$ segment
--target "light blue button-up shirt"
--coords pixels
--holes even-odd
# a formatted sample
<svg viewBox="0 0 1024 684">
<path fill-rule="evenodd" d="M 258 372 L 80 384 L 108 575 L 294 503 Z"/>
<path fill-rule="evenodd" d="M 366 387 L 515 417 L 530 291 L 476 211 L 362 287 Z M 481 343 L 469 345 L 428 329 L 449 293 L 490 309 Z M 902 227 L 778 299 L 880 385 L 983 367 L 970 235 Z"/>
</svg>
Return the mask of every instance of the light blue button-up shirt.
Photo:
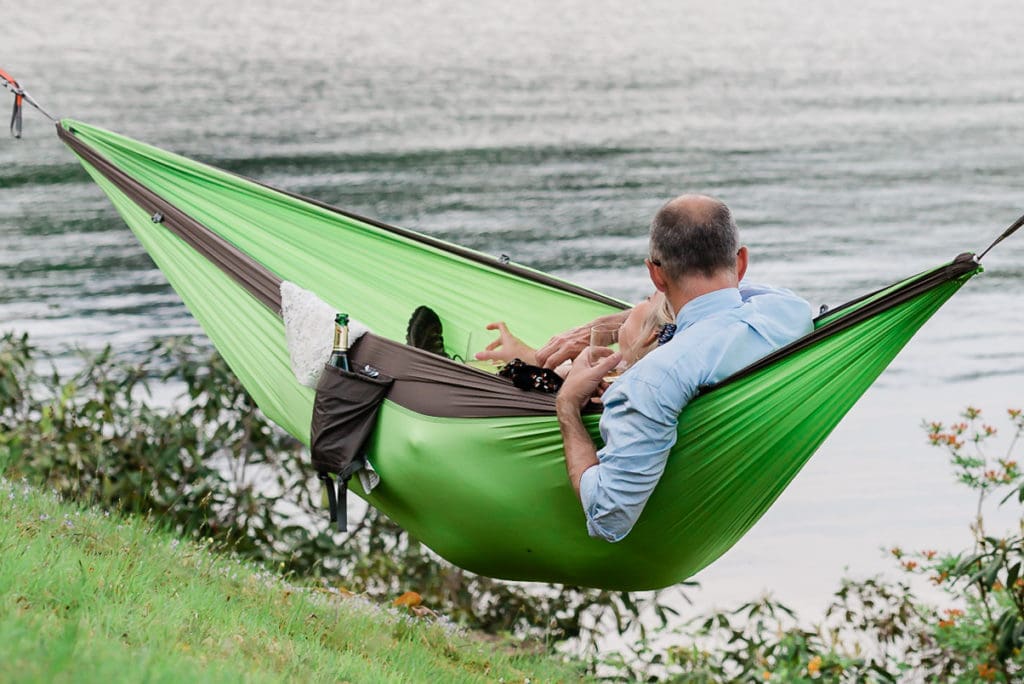
<svg viewBox="0 0 1024 684">
<path fill-rule="evenodd" d="M 581 477 L 580 494 L 590 535 L 614 542 L 623 539 L 635 524 L 663 472 L 670 451 L 677 439 L 678 415 L 702 386 L 716 383 L 780 347 L 812 331 L 811 309 L 807 302 L 787 290 L 743 283 L 739 289 L 729 288 L 711 292 L 689 301 L 676 316 L 677 332 L 669 342 L 650 352 L 615 382 L 603 395 L 604 409 L 599 428 L 605 445 L 598 453 L 599 464 L 588 468 Z"/>
</svg>

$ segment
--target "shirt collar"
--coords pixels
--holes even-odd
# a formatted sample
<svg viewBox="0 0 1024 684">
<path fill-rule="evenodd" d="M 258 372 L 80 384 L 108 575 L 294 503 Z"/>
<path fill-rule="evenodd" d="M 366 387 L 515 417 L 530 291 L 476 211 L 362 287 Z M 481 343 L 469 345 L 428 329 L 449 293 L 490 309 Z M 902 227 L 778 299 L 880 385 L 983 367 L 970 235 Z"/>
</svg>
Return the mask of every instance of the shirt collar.
<svg viewBox="0 0 1024 684">
<path fill-rule="evenodd" d="M 713 291 L 697 297 L 690 301 L 681 309 L 676 318 L 676 322 L 679 332 L 699 320 L 718 312 L 740 307 L 743 302 L 738 288 L 732 287 Z"/>
</svg>

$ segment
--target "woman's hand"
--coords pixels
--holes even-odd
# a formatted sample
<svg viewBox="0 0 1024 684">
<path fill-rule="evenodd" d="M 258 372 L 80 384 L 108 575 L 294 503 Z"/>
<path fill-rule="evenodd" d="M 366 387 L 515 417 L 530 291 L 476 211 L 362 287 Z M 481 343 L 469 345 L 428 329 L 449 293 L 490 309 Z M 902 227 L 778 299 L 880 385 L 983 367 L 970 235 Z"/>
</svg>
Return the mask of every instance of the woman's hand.
<svg viewBox="0 0 1024 684">
<path fill-rule="evenodd" d="M 498 338 L 487 345 L 484 350 L 475 354 L 476 360 L 501 361 L 509 361 L 518 358 L 530 365 L 538 365 L 535 350 L 513 335 L 504 322 L 493 322 L 486 326 L 486 330 L 496 330 L 500 333 Z"/>
</svg>

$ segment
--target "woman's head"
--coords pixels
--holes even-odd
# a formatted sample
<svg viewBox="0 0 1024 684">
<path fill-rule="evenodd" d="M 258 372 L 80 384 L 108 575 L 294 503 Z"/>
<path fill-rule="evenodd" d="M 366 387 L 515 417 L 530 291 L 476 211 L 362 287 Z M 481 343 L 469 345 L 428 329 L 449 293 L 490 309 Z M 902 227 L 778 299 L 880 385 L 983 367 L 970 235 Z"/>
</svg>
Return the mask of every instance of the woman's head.
<svg viewBox="0 0 1024 684">
<path fill-rule="evenodd" d="M 619 348 L 627 365 L 632 365 L 657 346 L 657 339 L 663 325 L 674 322 L 675 316 L 671 306 L 661 291 L 637 304 L 619 329 Z"/>
</svg>

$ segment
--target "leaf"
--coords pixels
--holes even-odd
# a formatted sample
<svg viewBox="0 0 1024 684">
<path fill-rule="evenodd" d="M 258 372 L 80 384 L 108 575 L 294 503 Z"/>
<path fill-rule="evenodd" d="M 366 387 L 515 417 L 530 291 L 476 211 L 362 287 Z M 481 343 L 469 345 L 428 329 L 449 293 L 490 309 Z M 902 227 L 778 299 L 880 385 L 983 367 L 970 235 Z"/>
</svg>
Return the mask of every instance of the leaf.
<svg viewBox="0 0 1024 684">
<path fill-rule="evenodd" d="M 417 617 L 423 618 L 428 617 L 436 617 L 436 614 L 430 609 L 424 606 L 414 605 L 409 607 L 410 612 Z"/>
<path fill-rule="evenodd" d="M 1009 568 L 1006 585 L 1008 589 L 1013 588 L 1020 574 L 1021 565 L 1020 561 Z"/>
<path fill-rule="evenodd" d="M 991 588 L 993 581 L 995 583 L 994 574 L 1000 568 L 997 560 L 983 566 L 975 572 L 967 579 L 967 584 L 972 585 L 976 582 L 980 582 L 986 589 Z M 993 574 L 992 582 L 988 582 L 988 576 Z"/>
<path fill-rule="evenodd" d="M 1001 626 L 998 638 L 998 656 L 1003 659 L 1010 654 L 1014 647 L 1014 634 L 1018 619 L 1016 615 L 1010 612 L 1006 612 L 1001 619 Z"/>
<path fill-rule="evenodd" d="M 968 570 L 971 566 L 987 555 L 983 553 L 979 553 L 970 556 L 962 561 L 953 569 L 952 573 L 957 575 L 962 574 Z"/>
<path fill-rule="evenodd" d="M 1002 564 L 1001 558 L 997 558 L 973 574 L 968 580 L 969 584 L 978 581 L 986 590 L 991 590 L 995 582 Z"/>
<path fill-rule="evenodd" d="M 420 594 L 412 591 L 407 591 L 393 601 L 393 606 L 400 607 L 407 607 L 411 608 L 420 605 L 422 602 L 422 598 Z"/>
</svg>

